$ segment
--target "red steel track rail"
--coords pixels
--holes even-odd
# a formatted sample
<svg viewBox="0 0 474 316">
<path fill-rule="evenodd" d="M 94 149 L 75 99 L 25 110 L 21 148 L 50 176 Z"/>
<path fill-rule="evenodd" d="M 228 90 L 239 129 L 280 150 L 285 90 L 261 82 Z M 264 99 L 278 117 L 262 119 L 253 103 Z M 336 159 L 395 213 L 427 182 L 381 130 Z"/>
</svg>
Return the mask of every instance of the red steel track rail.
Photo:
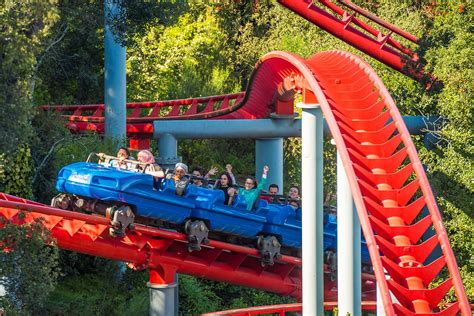
<svg viewBox="0 0 474 316">
<path fill-rule="evenodd" d="M 303 101 L 316 101 L 320 104 L 344 165 L 370 255 L 386 315 L 440 315 L 471 314 L 458 269 L 435 199 L 407 129 L 393 100 L 373 69 L 358 57 L 347 52 L 331 51 L 317 54 L 306 60 L 289 53 L 273 52 L 263 56 L 257 64 L 246 93 L 196 99 L 128 104 L 127 132 L 137 135 L 152 133 L 152 121 L 163 119 L 230 118 L 262 119 L 275 110 L 274 95 L 284 80 L 293 80 L 295 91 L 303 91 Z M 0 215 L 16 223 L 21 223 L 41 216 L 46 217 L 45 223 L 62 248 L 130 262 L 139 267 L 157 268 L 166 266 L 176 267 L 175 271 L 263 289 L 282 294 L 298 296 L 301 285 L 301 262 L 294 258 L 285 257 L 273 267 L 261 268 L 255 250 L 213 241 L 199 253 L 188 253 L 183 235 L 140 226 L 121 240 L 109 238 L 105 231 L 108 224 L 98 217 L 57 210 L 37 203 L 0 195 Z M 422 71 L 415 53 L 390 37 L 395 33 L 415 43 L 416 38 L 345 0 L 337 1 L 355 12 L 350 14 L 329 0 L 318 1 L 326 10 L 307 0 L 277 0 L 281 4 L 339 38 L 396 70 L 423 82 L 425 75 Z M 70 129 L 103 131 L 103 105 L 42 107 L 57 110 L 70 121 Z M 386 29 L 385 33 L 378 31 L 355 15 L 362 15 Z M 457 301 L 447 305 L 440 304 L 450 290 L 454 290 Z M 427 262 L 427 258 L 438 245 L 443 252 L 435 261 Z M 428 229 L 436 234 L 427 240 L 421 238 Z M 18 218 L 20 209 L 28 212 L 25 218 Z M 394 295 L 399 303 L 392 302 L 390 292 Z M 423 217 L 423 210 L 427 210 L 429 215 Z"/>
<path fill-rule="evenodd" d="M 396 70 L 416 80 L 429 85 L 436 80 L 429 74 L 425 73 L 416 53 L 393 38 L 394 33 L 413 43 L 417 44 L 418 40 L 415 36 L 387 22 L 354 4 L 349 0 L 340 0 L 336 1 L 352 11 L 350 13 L 330 0 L 278 0 L 279 3 L 309 21 L 352 46 Z M 383 29 L 379 31 L 356 16 L 358 15 L 363 16 Z"/>
<path fill-rule="evenodd" d="M 271 52 L 262 57 L 257 64 L 247 94 L 244 110 L 263 104 L 267 106 L 283 82 L 293 82 L 292 90 L 302 92 L 304 102 L 319 102 L 344 165 L 369 251 L 377 283 L 381 291 L 386 315 L 427 315 L 435 312 L 441 315 L 453 315 L 460 312 L 464 315 L 470 315 L 470 309 L 452 250 L 434 197 L 409 133 L 393 100 L 373 69 L 357 56 L 341 51 L 330 51 L 317 54 L 305 60 L 291 53 Z M 293 275 L 285 274 L 287 279 L 281 292 L 294 293 L 297 287 L 292 280 Z M 450 290 L 454 290 L 457 301 L 448 305 L 439 304 Z M 427 258 L 438 245 L 443 253 L 432 262 L 426 262 Z M 258 266 L 256 258 L 246 255 L 252 263 L 251 268 L 263 272 Z M 436 234 L 427 240 L 421 238 L 428 229 Z M 110 241 L 104 237 L 105 251 L 109 251 Z M 389 292 L 394 294 L 399 303 L 393 303 Z M 248 272 L 244 277 L 250 277 L 254 272 Z M 423 208 L 430 214 L 423 216 Z M 268 282 L 278 277 L 267 277 Z M 434 286 L 435 277 L 438 285 Z"/>
<path fill-rule="evenodd" d="M 207 313 L 201 316 L 216 316 L 220 315 L 233 316 L 245 316 L 260 315 L 277 314 L 283 316 L 288 312 L 302 312 L 302 303 L 295 303 L 293 304 L 285 304 L 265 306 L 261 306 L 246 308 Z M 376 301 L 363 301 L 361 305 L 362 310 L 376 310 Z M 324 310 L 332 310 L 337 307 L 337 302 L 324 302 Z"/>
<path fill-rule="evenodd" d="M 252 104 L 268 106 L 269 101 L 284 81 L 294 83 L 293 90 L 302 92 L 304 102 L 319 103 L 326 119 L 347 173 L 351 189 L 387 315 L 426 315 L 436 312 L 442 315 L 453 315 L 460 311 L 464 315 L 470 315 L 470 309 L 456 263 L 438 208 L 422 166 L 403 120 L 392 98 L 372 68 L 357 56 L 341 51 L 330 51 L 317 54 L 305 60 L 291 53 L 271 52 L 262 57 L 257 64 L 246 97 L 245 108 L 251 108 Z M 232 265 L 235 259 L 222 263 L 222 275 L 213 271 L 216 259 L 230 255 L 218 247 L 207 250 L 211 259 L 205 266 L 192 254 L 186 253 L 182 235 L 169 241 L 149 242 L 150 234 L 138 230 L 131 235 L 137 241 L 124 242 L 124 247 L 133 247 L 129 258 L 114 258 L 150 265 L 150 257 L 177 267 L 180 272 L 220 279 L 241 284 L 258 280 L 258 287 L 281 293 L 291 294 L 298 291 L 300 284 L 296 285 L 294 272 L 301 269 L 287 263 L 267 269 L 261 269 L 255 256 L 236 252 L 248 266 Z M 111 250 L 121 244 L 102 235 L 104 228 L 86 248 L 98 255 L 105 253 L 122 253 Z M 64 217 L 58 216 L 52 228 L 59 230 L 52 235 L 68 237 L 74 224 L 58 225 Z M 439 304 L 452 288 L 458 300 L 447 307 Z M 432 262 L 425 261 L 437 245 L 443 250 L 441 256 Z M 427 230 L 433 230 L 436 235 L 426 240 L 421 239 Z M 62 241 L 64 248 L 80 251 L 69 243 Z M 435 278 L 444 280 L 439 286 L 432 286 Z M 392 301 L 390 292 L 394 294 L 400 304 Z M 429 215 L 423 217 L 422 209 L 428 210 Z M 144 245 L 154 245 L 142 252 Z M 172 253 L 162 255 L 172 248 Z M 189 265 L 182 264 L 189 259 Z M 75 230 L 72 238 L 79 232 Z M 155 243 L 158 251 L 154 252 Z M 388 273 L 388 281 L 384 271 Z"/>
<path fill-rule="evenodd" d="M 213 240 L 203 247 L 201 251 L 188 253 L 186 236 L 179 233 L 136 224 L 135 229 L 122 238 L 113 238 L 108 235 L 109 220 L 104 217 L 62 210 L 39 203 L 0 192 L 0 227 L 7 222 L 18 225 L 28 224 L 41 217 L 44 226 L 56 240 L 58 248 L 116 260 L 126 261 L 133 269 L 150 269 L 150 280 L 154 283 L 173 283 L 176 272 L 268 291 L 283 295 L 288 295 L 301 298 L 301 259 L 284 255 L 273 266 L 261 267 L 258 251 L 255 249 Z M 363 284 L 362 295 L 365 300 L 375 299 L 375 279 L 373 275 L 363 273 L 362 278 Z M 325 285 L 325 300 L 337 300 L 336 282 L 326 278 Z"/>
<path fill-rule="evenodd" d="M 126 104 L 127 115 L 126 122 L 126 132 L 128 137 L 132 139 L 130 147 L 139 148 L 149 148 L 149 144 L 150 140 L 153 136 L 153 122 L 161 120 L 202 119 L 208 119 L 220 117 L 229 117 L 241 119 L 249 119 L 260 118 L 244 110 L 239 110 L 243 103 L 245 92 L 208 97 L 181 99 L 177 100 L 148 102 L 135 102 Z M 39 107 L 43 110 L 58 113 L 67 121 L 66 128 L 75 133 L 90 131 L 104 134 L 104 112 L 105 108 L 104 104 L 89 104 L 87 105 L 48 105 Z M 268 113 L 262 113 L 261 117 L 268 116 Z M 265 106 L 264 111 L 268 110 Z"/>
<path fill-rule="evenodd" d="M 370 255 L 378 285 L 381 291 L 386 315 L 425 315 L 437 312 L 441 315 L 453 315 L 459 311 L 464 315 L 470 315 L 470 309 L 452 250 L 433 194 L 409 133 L 393 100 L 373 69 L 357 56 L 341 51 L 330 51 L 316 54 L 306 60 L 290 53 L 272 52 L 261 58 L 261 63 L 268 66 L 259 68 L 264 77 L 273 77 L 277 68 L 279 73 L 290 73 L 296 90 L 302 90 L 304 102 L 319 102 L 344 165 Z M 439 304 L 452 288 L 458 300 L 444 308 Z M 426 260 L 436 246 L 440 246 L 442 253 L 440 257 L 428 264 Z M 428 240 L 422 240 L 422 234 L 431 229 L 436 234 Z M 431 284 L 436 277 L 445 280 L 436 287 Z M 392 301 L 390 291 L 394 294 L 400 304 Z M 423 208 L 428 209 L 429 215 L 422 217 Z M 384 268 L 390 277 L 387 281 Z"/>
<path fill-rule="evenodd" d="M 429 86 L 435 79 L 424 73 L 416 53 L 393 38 L 392 34 L 396 34 L 413 43 L 417 44 L 418 40 L 415 36 L 385 21 L 347 0 L 337 0 L 341 5 L 353 11 L 350 13 L 333 2 L 328 0 L 319 0 L 315 2 L 308 0 L 278 0 L 280 4 L 293 11 L 333 35 L 398 71 L 420 81 L 429 81 Z M 216 119 L 256 119 L 269 117 L 272 112 L 278 115 L 293 115 L 292 102 L 279 102 L 275 100 L 275 91 L 265 88 L 274 84 L 256 77 L 254 71 L 246 92 L 199 98 L 192 98 L 166 101 L 126 103 L 127 115 L 126 133 L 131 140 L 130 147 L 136 149 L 149 148 L 150 140 L 153 136 L 153 122 L 161 120 Z M 91 131 L 104 134 L 104 104 L 90 104 L 88 105 L 65 105 L 41 106 L 43 110 L 56 112 L 63 116 L 68 122 L 65 126 L 73 132 L 80 132 Z M 378 30 L 356 16 L 363 16 L 383 28 L 383 32 Z"/>
<path fill-rule="evenodd" d="M 301 259 L 287 256 L 282 256 L 274 266 L 262 267 L 258 259 L 259 255 L 256 249 L 249 248 L 212 240 L 198 252 L 188 252 L 187 247 L 186 236 L 180 233 L 152 228 L 142 225 L 138 225 L 123 238 L 113 238 L 108 235 L 109 221 L 103 217 L 67 211 L 54 208 L 39 203 L 0 193 L 0 218 L 18 225 L 30 223 L 36 219 L 43 218 L 43 224 L 51 233 L 52 237 L 56 239 L 59 248 L 126 262 L 138 269 L 146 269 L 154 270 L 159 272 L 158 282 L 163 283 L 172 283 L 175 272 L 197 276 L 219 281 L 265 290 L 284 295 L 299 297 L 301 293 Z"/>
<path fill-rule="evenodd" d="M 292 90 L 302 93 L 304 103 L 319 103 L 344 164 L 373 266 L 378 285 L 381 291 L 386 315 L 426 315 L 436 312 L 442 315 L 452 315 L 460 311 L 464 315 L 470 315 L 470 309 L 452 250 L 433 194 L 409 133 L 393 100 L 373 69 L 357 56 L 341 51 L 330 51 L 316 54 L 305 60 L 293 54 L 284 52 L 270 52 L 260 59 L 253 74 L 253 83 L 256 87 L 264 82 L 267 95 L 271 95 L 280 88 L 283 82 L 293 82 Z M 269 100 L 262 94 L 254 94 L 247 97 L 247 103 L 264 103 Z M 450 289 L 455 291 L 457 302 L 447 305 L 440 305 Z M 427 258 L 438 245 L 443 252 L 435 261 L 427 262 Z M 422 239 L 423 234 L 429 230 L 434 231 L 434 236 L 426 240 Z M 399 303 L 393 303 L 389 292 L 394 294 Z M 424 217 L 422 210 L 430 214 Z M 249 87 L 254 92 L 260 89 Z M 387 281 L 385 271 L 389 277 Z"/>
</svg>

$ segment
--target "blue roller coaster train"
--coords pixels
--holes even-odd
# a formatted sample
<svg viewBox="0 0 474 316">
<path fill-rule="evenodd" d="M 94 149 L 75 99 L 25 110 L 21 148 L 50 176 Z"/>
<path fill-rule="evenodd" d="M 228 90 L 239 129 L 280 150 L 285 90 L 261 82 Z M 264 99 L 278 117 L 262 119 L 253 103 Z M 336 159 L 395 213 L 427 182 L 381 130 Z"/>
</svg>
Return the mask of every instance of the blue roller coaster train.
<svg viewBox="0 0 474 316">
<path fill-rule="evenodd" d="M 301 208 L 295 208 L 286 202 L 270 203 L 262 197 L 249 212 L 244 196 L 238 195 L 232 206 L 224 205 L 224 192 L 207 187 L 199 187 L 191 183 L 194 177 L 187 176 L 188 181 L 184 194 L 178 196 L 174 182 L 169 175 L 163 179 L 138 170 L 147 168 L 142 163 L 132 160 L 126 160 L 128 169 L 117 168 L 114 164 L 119 158 L 102 154 L 96 154 L 99 158 L 98 163 L 91 162 L 92 153 L 86 162 L 77 162 L 64 167 L 60 170 L 55 188 L 61 193 L 52 199 L 52 206 L 60 208 L 101 214 L 110 219 L 112 226 L 109 233 L 113 236 L 123 236 L 127 230 L 132 229 L 135 222 L 152 226 L 180 231 L 187 234 L 189 243 L 188 251 L 197 251 L 211 238 L 258 248 L 261 255 L 262 265 L 272 265 L 279 257 L 281 253 L 301 256 L 302 239 L 301 232 Z M 336 267 L 337 231 L 337 213 L 334 207 L 324 206 L 324 249 L 326 262 L 333 271 Z M 361 257 L 364 270 L 370 270 L 370 259 L 366 245 L 363 239 Z"/>
</svg>

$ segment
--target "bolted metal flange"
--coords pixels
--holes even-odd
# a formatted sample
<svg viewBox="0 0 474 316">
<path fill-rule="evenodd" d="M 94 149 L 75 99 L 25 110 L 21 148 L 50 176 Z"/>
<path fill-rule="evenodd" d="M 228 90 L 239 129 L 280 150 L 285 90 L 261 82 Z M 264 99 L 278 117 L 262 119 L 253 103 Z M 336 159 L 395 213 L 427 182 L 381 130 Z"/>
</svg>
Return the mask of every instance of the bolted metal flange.
<svg viewBox="0 0 474 316">
<path fill-rule="evenodd" d="M 106 217 L 110 219 L 111 227 L 109 231 L 110 236 L 115 237 L 121 237 L 125 236 L 126 229 L 132 229 L 135 216 L 131 208 L 128 206 L 123 205 L 118 207 L 114 206 L 107 208 L 106 213 Z"/>
<path fill-rule="evenodd" d="M 208 227 L 203 221 L 199 220 L 188 220 L 185 224 L 185 231 L 187 235 L 187 238 L 189 242 L 188 247 L 189 252 L 201 250 L 201 243 L 207 244 L 209 241 L 208 237 L 209 231 Z"/>
<path fill-rule="evenodd" d="M 260 260 L 262 266 L 272 265 L 274 264 L 274 260 L 280 258 L 281 256 L 280 252 L 281 246 L 280 242 L 278 240 L 275 236 L 265 236 L 259 235 L 257 241 L 257 247 L 261 255 Z"/>
</svg>

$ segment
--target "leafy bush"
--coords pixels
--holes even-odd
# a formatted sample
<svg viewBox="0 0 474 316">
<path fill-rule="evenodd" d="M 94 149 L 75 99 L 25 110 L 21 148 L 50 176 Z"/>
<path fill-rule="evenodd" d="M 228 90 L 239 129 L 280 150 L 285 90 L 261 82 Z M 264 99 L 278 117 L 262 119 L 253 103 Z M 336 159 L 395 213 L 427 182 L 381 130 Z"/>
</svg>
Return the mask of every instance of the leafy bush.
<svg viewBox="0 0 474 316">
<path fill-rule="evenodd" d="M 4 227 L 0 230 L 0 242 L 4 251 L 0 251 L 0 284 L 4 285 L 6 290 L 6 296 L 2 298 L 1 303 L 6 309 L 8 313 L 34 314 L 42 309 L 49 294 L 55 287 L 59 273 L 58 265 L 57 261 L 58 257 L 58 250 L 54 245 L 54 241 L 51 237 L 48 230 L 43 229 L 42 220 L 38 219 L 31 224 L 19 226 L 6 222 L 0 224 Z"/>
</svg>

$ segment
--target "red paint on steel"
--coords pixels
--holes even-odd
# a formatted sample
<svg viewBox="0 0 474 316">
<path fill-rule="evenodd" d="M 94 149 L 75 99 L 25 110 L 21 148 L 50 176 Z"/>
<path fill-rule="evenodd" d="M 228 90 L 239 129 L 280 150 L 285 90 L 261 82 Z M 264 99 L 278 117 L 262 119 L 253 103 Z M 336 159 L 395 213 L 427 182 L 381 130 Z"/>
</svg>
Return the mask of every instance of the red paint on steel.
<svg viewBox="0 0 474 316">
<path fill-rule="evenodd" d="M 413 51 L 394 40 L 390 36 L 391 31 L 397 33 L 413 41 L 417 41 L 416 37 L 396 27 L 353 4 L 348 1 L 340 1 L 353 10 L 358 13 L 364 15 L 385 29 L 384 31 L 378 31 L 355 16 L 355 12 L 351 15 L 331 1 L 325 0 L 320 0 L 316 2 L 305 0 L 278 0 L 279 3 L 314 24 L 338 38 L 394 69 L 416 80 L 424 83 L 433 79 L 423 71 L 417 56 Z M 337 15 L 334 15 L 322 8 L 327 7 Z"/>
<path fill-rule="evenodd" d="M 238 110 L 241 105 L 240 103 L 243 97 L 244 92 L 230 94 L 198 98 L 191 98 L 165 101 L 147 102 L 134 102 L 126 104 L 127 111 L 131 113 L 127 116 L 127 123 L 130 124 L 150 123 L 154 121 L 161 120 L 198 119 L 217 117 Z M 91 104 L 87 105 L 45 105 L 40 108 L 44 110 L 60 112 L 69 122 L 84 122 L 96 124 L 103 124 L 105 119 L 103 115 L 104 104 Z M 214 110 L 213 104 L 226 104 L 226 107 Z M 191 110 L 190 114 L 179 114 L 184 113 Z M 197 111 L 200 105 L 203 109 Z M 93 115 L 101 112 L 100 116 Z M 246 118 L 243 114 L 241 118 Z M 228 106 L 231 101 L 232 105 Z"/>
<path fill-rule="evenodd" d="M 59 248 L 107 258 L 128 262 L 130 267 L 150 270 L 150 282 L 156 284 L 167 284 L 173 282 L 175 273 L 178 272 L 220 281 L 271 291 L 280 294 L 301 297 L 301 259 L 283 255 L 273 267 L 262 267 L 258 260 L 259 252 L 255 249 L 213 240 L 198 252 L 188 253 L 186 236 L 180 233 L 136 224 L 134 230 L 129 232 L 125 238 L 113 238 L 108 235 L 109 221 L 103 217 L 58 209 L 42 204 L 6 194 L 0 192 L 0 217 L 14 224 L 21 225 L 42 217 L 45 226 L 56 240 Z M 375 298 L 374 275 L 363 274 L 363 298 L 370 300 Z M 325 283 L 326 299 L 333 300 L 337 298 L 336 283 L 328 278 Z"/>
<path fill-rule="evenodd" d="M 0 193 L 0 217 L 19 225 L 30 222 L 41 217 L 45 226 L 56 240 L 59 248 L 127 262 L 132 266 L 139 269 L 151 269 L 151 281 L 156 283 L 172 281 L 172 275 L 177 272 L 269 291 L 283 295 L 299 296 L 301 292 L 301 259 L 285 256 L 272 267 L 261 267 L 258 257 L 258 252 L 254 249 L 212 240 L 201 251 L 189 253 L 185 236 L 179 233 L 138 225 L 123 238 L 113 238 L 108 235 L 109 221 L 103 217 L 72 212 L 58 209 L 23 199 Z M 25 216 L 19 216 L 22 211 Z"/>
<path fill-rule="evenodd" d="M 291 72 L 280 71 L 276 69 L 270 72 L 260 70 L 261 62 L 256 65 L 246 92 L 200 98 L 184 99 L 165 101 L 127 103 L 127 126 L 126 131 L 129 138 L 133 139 L 129 146 L 134 149 L 147 149 L 153 134 L 153 122 L 161 120 L 208 119 L 251 119 L 266 118 L 272 113 L 285 116 L 290 116 L 294 113 L 291 103 L 273 99 L 275 82 L 281 83 L 282 77 L 291 76 Z M 410 48 L 404 46 L 392 38 L 391 34 L 395 33 L 417 44 L 418 39 L 411 34 L 381 19 L 347 0 L 337 0 L 342 4 L 354 11 L 351 15 L 331 1 L 325 0 L 319 0 L 318 3 L 332 11 L 335 16 L 319 7 L 310 0 L 278 0 L 279 3 L 337 37 L 393 68 L 420 81 L 429 81 L 428 87 L 436 80 L 429 75 L 424 73 L 417 56 Z M 60 113 L 69 122 L 65 125 L 72 132 L 94 131 L 100 134 L 104 133 L 104 105 L 99 103 L 94 105 L 72 105 L 42 106 L 42 110 L 50 110 Z M 356 13 L 366 17 L 385 29 L 385 31 L 378 30 L 356 17 Z M 270 74 L 271 78 L 261 78 L 262 73 Z"/>
<path fill-rule="evenodd" d="M 294 55 L 282 52 L 276 52 L 265 55 L 262 59 L 267 62 L 282 65 L 282 60 L 290 61 L 307 80 L 311 90 L 316 95 L 341 155 L 357 208 L 363 231 L 366 239 L 378 284 L 381 290 L 386 313 L 392 315 L 404 308 L 413 313 L 420 315 L 437 311 L 438 305 L 449 289 L 454 288 L 458 301 L 440 313 L 449 315 L 452 310 L 458 310 L 469 316 L 469 307 L 456 264 L 438 209 L 425 174 L 407 129 L 392 99 L 372 68 L 355 55 L 339 51 L 331 51 L 317 54 L 305 61 Z M 437 235 L 432 244 L 439 244 L 443 252 L 442 257 L 435 267 L 423 264 L 425 258 L 416 258 L 415 253 L 424 251 L 428 256 L 433 246 L 418 245 L 421 235 L 417 230 L 424 232 L 429 228 L 434 228 Z M 421 213 L 420 205 L 412 206 L 409 202 L 417 203 L 415 197 L 423 195 L 424 206 L 428 208 L 430 215 L 414 223 L 405 221 L 404 208 L 412 220 Z M 440 286 L 430 289 L 429 285 L 442 267 L 447 267 L 449 278 Z M 390 272 L 390 279 L 385 281 L 384 267 L 400 266 L 395 275 L 393 268 Z M 393 292 L 397 298 L 405 307 L 393 303 L 390 298 L 389 290 Z M 385 151 L 384 147 L 392 138 L 396 137 L 394 144 L 390 150 Z M 356 175 L 356 170 L 363 170 L 367 182 Z M 395 212 L 399 212 L 401 217 L 391 216 Z M 385 255 L 382 261 L 379 246 Z M 412 180 L 403 187 L 409 176 Z M 372 212 L 374 203 L 378 211 Z M 428 274 L 430 278 L 418 276 Z M 383 106 L 374 106 L 381 102 Z M 404 166 L 408 171 L 401 171 Z M 393 122 L 388 124 L 390 118 Z"/>
<path fill-rule="evenodd" d="M 304 96 L 314 96 L 320 104 L 342 159 L 348 178 L 371 259 L 378 286 L 381 292 L 385 311 L 388 315 L 403 314 L 423 315 L 438 311 L 440 302 L 449 290 L 454 289 L 458 301 L 439 311 L 440 316 L 459 311 L 464 315 L 470 315 L 469 306 L 451 247 L 438 209 L 422 166 L 403 120 L 391 97 L 371 67 L 355 55 L 339 51 L 330 51 L 317 54 L 305 60 L 293 54 L 282 52 L 271 52 L 260 59 L 252 76 L 250 85 L 239 109 L 241 115 L 253 118 L 266 115 L 272 109 L 267 101 L 272 100 L 278 87 L 285 78 L 304 78 L 304 84 L 301 88 Z M 179 268 L 191 274 L 197 273 L 202 276 L 252 284 L 251 276 L 238 269 L 250 257 L 253 261 L 247 268 L 259 276 L 264 272 L 253 257 L 246 254 L 240 254 L 225 262 L 235 264 L 229 269 L 219 266 L 213 273 L 205 267 L 189 265 Z M 429 288 L 435 276 L 444 277 L 437 272 L 446 267 L 450 277 L 437 287 Z M 438 244 L 442 250 L 441 258 L 431 264 L 425 264 L 425 259 Z M 180 265 L 180 260 L 172 257 L 160 258 L 160 253 L 147 255 L 148 260 L 155 257 L 163 264 Z M 436 235 L 425 241 L 421 240 L 421 233 L 433 227 Z M 427 208 L 430 215 L 417 221 L 423 208 Z M 390 290 L 404 306 L 391 302 Z M 211 261 L 220 256 L 216 251 L 206 254 Z M 110 252 L 107 242 L 97 254 Z M 289 279 L 293 275 L 283 268 L 277 268 Z M 261 288 L 272 287 L 270 276 Z M 232 118 L 236 111 L 219 117 Z M 298 290 L 290 281 L 291 294 Z M 386 281 L 384 269 L 388 272 L 390 278 Z M 191 266 L 196 267 L 193 271 L 186 270 Z M 227 275 L 236 268 L 238 272 Z M 174 255 L 182 252 L 175 250 Z"/>
<path fill-rule="evenodd" d="M 217 315 L 225 316 L 242 316 L 272 314 L 285 315 L 289 312 L 302 312 L 302 303 L 294 303 L 292 304 L 285 304 L 253 307 L 230 310 L 202 314 L 202 316 L 219 316 Z M 361 306 L 362 310 L 376 310 L 376 301 L 362 301 Z M 329 311 L 338 307 L 337 302 L 324 302 L 324 309 Z"/>
<path fill-rule="evenodd" d="M 372 69 L 358 57 L 341 51 L 331 51 L 317 54 L 306 60 L 287 52 L 272 52 L 262 57 L 255 76 L 262 78 L 295 78 L 302 76 L 305 80 L 299 88 L 303 95 L 314 96 L 320 104 L 343 161 L 348 177 L 371 258 L 377 282 L 382 294 L 384 308 L 388 316 L 403 311 L 421 315 L 438 311 L 438 305 L 449 289 L 454 288 L 458 301 L 439 312 L 443 315 L 448 315 L 454 310 L 469 316 L 469 307 L 452 251 L 428 182 L 400 113 L 380 80 Z M 425 260 L 433 248 L 438 245 L 444 250 L 440 260 L 426 265 Z M 450 276 L 439 286 L 431 289 L 430 284 L 435 276 L 444 277 L 438 273 L 445 266 Z M 433 227 L 437 235 L 421 243 L 422 233 Z M 430 216 L 412 222 L 419 217 L 424 206 L 428 209 Z M 405 307 L 393 303 L 390 296 L 391 291 Z M 282 79 L 272 85 L 274 94 Z M 390 278 L 386 281 L 384 269 L 388 271 Z"/>
<path fill-rule="evenodd" d="M 353 3 L 349 0 L 338 0 L 339 2 L 353 10 L 353 11 L 358 13 L 373 21 L 391 31 L 398 34 L 414 43 L 418 43 L 418 39 L 413 35 L 380 18 L 369 12 L 365 10 Z"/>
</svg>

